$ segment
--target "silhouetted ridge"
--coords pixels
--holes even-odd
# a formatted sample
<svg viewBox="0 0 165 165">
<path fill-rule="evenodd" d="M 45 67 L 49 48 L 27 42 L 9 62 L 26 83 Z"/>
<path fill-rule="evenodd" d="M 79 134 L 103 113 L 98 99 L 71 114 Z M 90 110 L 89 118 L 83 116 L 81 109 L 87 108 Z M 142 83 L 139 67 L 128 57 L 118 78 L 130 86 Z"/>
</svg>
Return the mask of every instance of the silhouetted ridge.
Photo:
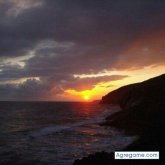
<svg viewBox="0 0 165 165">
<path fill-rule="evenodd" d="M 107 118 L 106 124 L 116 126 L 119 128 L 124 128 L 127 132 L 132 133 L 138 133 L 142 132 L 152 124 L 152 123 L 155 119 L 155 115 L 156 116 L 161 113 L 162 109 L 165 105 L 165 101 L 164 103 L 165 97 L 165 74 L 162 75 L 143 82 L 122 87 L 117 90 L 114 91 L 103 97 L 102 102 L 102 103 L 119 104 L 123 110 Z"/>
<path fill-rule="evenodd" d="M 164 131 L 165 121 L 165 74 L 162 75 L 143 82 L 129 85 L 120 88 L 116 90 L 111 92 L 102 98 L 101 104 L 115 104 L 119 105 L 122 109 L 121 111 L 114 114 L 106 118 L 106 122 L 101 125 L 114 127 L 124 130 L 127 134 L 131 135 L 135 135 L 139 136 L 139 139 L 129 146 L 122 150 L 129 151 L 160 151 L 160 159 L 164 161 L 165 159 L 165 135 Z M 143 160 L 139 161 L 135 160 L 114 160 L 113 153 L 100 152 L 89 156 L 80 160 L 75 161 L 74 165 L 99 165 L 103 164 L 108 165 L 115 165 L 128 163 L 132 163 L 136 165 L 144 162 L 148 164 L 149 160 Z M 157 160 L 155 164 L 161 163 Z"/>
<path fill-rule="evenodd" d="M 123 108 L 127 108 L 125 107 L 131 105 L 131 103 L 134 104 L 138 103 L 143 100 L 148 100 L 151 98 L 153 102 L 153 99 L 159 100 L 161 98 L 162 100 L 165 96 L 163 95 L 165 90 L 165 74 L 162 75 L 148 80 L 143 82 L 129 85 L 125 86 L 111 92 L 105 96 L 102 97 L 102 99 L 101 103 L 116 104 L 120 105 Z"/>
</svg>

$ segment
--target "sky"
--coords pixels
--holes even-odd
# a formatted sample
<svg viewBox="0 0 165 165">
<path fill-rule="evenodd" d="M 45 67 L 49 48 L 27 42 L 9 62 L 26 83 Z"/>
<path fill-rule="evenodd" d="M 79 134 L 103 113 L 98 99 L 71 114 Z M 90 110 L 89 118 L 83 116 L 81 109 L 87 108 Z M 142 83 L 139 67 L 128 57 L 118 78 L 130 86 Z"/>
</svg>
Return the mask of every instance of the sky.
<svg viewBox="0 0 165 165">
<path fill-rule="evenodd" d="M 150 78 L 164 73 L 165 69 L 165 0 L 68 0 L 0 0 L 0 100 L 18 100 L 73 101 L 82 101 L 85 97 L 92 101 L 99 99 L 106 94 L 124 85 L 143 81 Z"/>
</svg>

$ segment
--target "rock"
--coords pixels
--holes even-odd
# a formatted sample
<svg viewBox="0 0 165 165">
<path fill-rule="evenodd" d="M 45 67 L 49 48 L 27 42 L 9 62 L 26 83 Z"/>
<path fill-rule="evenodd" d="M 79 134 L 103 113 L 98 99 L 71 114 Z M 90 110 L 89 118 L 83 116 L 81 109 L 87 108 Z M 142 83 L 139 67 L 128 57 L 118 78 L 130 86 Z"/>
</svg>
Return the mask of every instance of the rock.
<svg viewBox="0 0 165 165">
<path fill-rule="evenodd" d="M 113 127 L 124 130 L 126 134 L 133 135 L 138 135 L 140 138 L 132 144 L 128 146 L 122 150 L 129 151 L 160 151 L 160 158 L 163 162 L 165 159 L 165 136 L 164 132 L 165 120 L 165 74 L 162 75 L 143 82 L 129 85 L 120 88 L 116 90 L 111 92 L 107 95 L 102 98 L 101 104 L 116 104 L 121 106 L 122 110 L 106 118 L 106 122 L 101 124 L 104 125 Z M 76 160 L 73 165 L 103 165 L 101 164 L 110 165 L 116 165 L 128 163 L 128 164 L 133 163 L 134 165 L 144 163 L 151 163 L 151 160 L 114 160 L 113 153 L 100 152 L 89 156 L 80 160 Z M 152 160 L 152 163 L 158 164 L 161 162 L 157 160 Z"/>
<path fill-rule="evenodd" d="M 111 104 L 115 102 L 115 104 L 119 104 L 123 110 L 109 117 L 104 124 L 119 127 L 117 128 L 125 129 L 128 133 L 128 131 L 133 133 L 138 134 L 146 129 L 152 124 L 153 120 L 156 120 L 155 117 L 157 114 L 162 113 L 163 116 L 165 112 L 161 112 L 161 110 L 165 105 L 165 74 L 164 74 L 160 76 L 143 82 L 126 86 L 114 91 L 103 97 L 101 103 L 107 103 Z"/>
</svg>

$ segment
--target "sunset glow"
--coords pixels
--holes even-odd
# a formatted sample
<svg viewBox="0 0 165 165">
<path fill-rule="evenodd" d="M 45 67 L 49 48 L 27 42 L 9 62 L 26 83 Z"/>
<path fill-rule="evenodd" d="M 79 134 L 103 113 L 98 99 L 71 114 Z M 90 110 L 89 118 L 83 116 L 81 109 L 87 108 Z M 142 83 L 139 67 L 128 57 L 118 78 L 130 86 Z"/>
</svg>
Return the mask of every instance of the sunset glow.
<svg viewBox="0 0 165 165">
<path fill-rule="evenodd" d="M 84 95 L 84 100 L 88 101 L 90 99 L 88 95 L 86 95 L 85 97 Z"/>
<path fill-rule="evenodd" d="M 99 100 L 108 93 L 122 86 L 143 81 L 156 76 L 163 74 L 165 70 L 165 44 L 164 15 L 164 1 L 147 1 L 137 0 L 137 2 L 119 0 L 119 2 L 103 1 L 77 1 L 71 2 L 60 0 L 61 1 L 21 0 L 2 0 L 0 3 L 1 18 L 0 33 L 0 44 L 4 48 L 0 50 L 0 100 L 35 100 L 68 101 L 86 101 Z"/>
<path fill-rule="evenodd" d="M 162 65 L 158 66 L 152 66 L 146 67 L 142 69 L 132 70 L 114 71 L 110 72 L 106 71 L 103 73 L 94 74 L 78 76 L 82 77 L 81 79 L 88 77 L 98 77 L 106 75 L 112 76 L 110 75 L 128 75 L 128 76 L 120 80 L 116 80 L 110 81 L 105 82 L 96 84 L 91 90 L 81 90 L 79 91 L 72 89 L 64 91 L 68 94 L 68 97 L 70 97 L 74 99 L 75 100 L 79 100 L 80 102 L 83 98 L 85 101 L 84 96 L 89 96 L 90 100 L 96 100 L 100 99 L 103 95 L 105 95 L 109 92 L 114 90 L 120 87 L 125 85 L 139 82 L 144 81 L 152 77 L 154 77 L 158 75 L 158 73 L 161 74 L 163 74 L 165 69 L 165 66 Z"/>
</svg>

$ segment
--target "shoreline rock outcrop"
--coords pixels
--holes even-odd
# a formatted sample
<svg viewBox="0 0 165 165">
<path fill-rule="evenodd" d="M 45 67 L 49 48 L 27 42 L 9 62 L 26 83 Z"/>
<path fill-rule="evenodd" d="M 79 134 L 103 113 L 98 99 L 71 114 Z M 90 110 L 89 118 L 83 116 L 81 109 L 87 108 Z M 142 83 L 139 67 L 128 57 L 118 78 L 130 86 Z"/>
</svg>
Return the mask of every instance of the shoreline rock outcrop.
<svg viewBox="0 0 165 165">
<path fill-rule="evenodd" d="M 160 151 L 160 160 L 165 160 L 165 135 L 164 131 L 165 121 L 165 74 L 159 76 L 140 83 L 133 84 L 122 87 L 116 90 L 111 92 L 102 98 L 101 104 L 114 104 L 121 106 L 122 110 L 106 118 L 106 121 L 101 125 L 108 126 L 112 126 L 118 129 L 124 130 L 126 134 L 133 135 L 138 135 L 140 138 L 132 144 L 122 150 L 125 151 Z M 88 164 L 93 165 L 110 164 L 123 164 L 127 162 L 136 164 L 140 164 L 142 161 L 140 162 L 136 160 L 114 160 L 113 153 L 100 152 L 93 155 L 89 155 L 89 156 L 80 160 L 76 160 L 73 165 L 84 165 Z M 152 160 L 142 160 L 147 162 Z M 158 164 L 158 159 L 155 163 Z"/>
</svg>

